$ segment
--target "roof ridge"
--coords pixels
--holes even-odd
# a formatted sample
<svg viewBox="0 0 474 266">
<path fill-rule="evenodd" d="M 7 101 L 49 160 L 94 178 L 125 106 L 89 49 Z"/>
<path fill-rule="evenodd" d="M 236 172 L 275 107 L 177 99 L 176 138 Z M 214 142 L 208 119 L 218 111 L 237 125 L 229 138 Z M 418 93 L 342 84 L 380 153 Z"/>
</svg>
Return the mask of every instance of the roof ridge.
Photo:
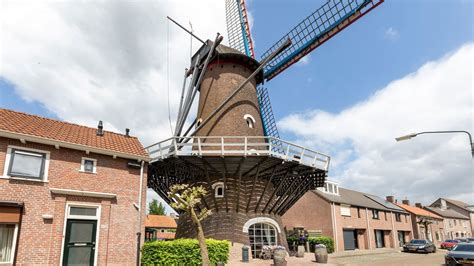
<svg viewBox="0 0 474 266">
<path fill-rule="evenodd" d="M 13 109 L 0 108 L 0 110 L 6 110 L 4 111 L 15 113 L 32 117 L 36 117 L 41 119 L 48 120 L 53 122 L 57 122 L 66 124 L 76 126 L 83 128 L 91 129 L 96 130 L 97 128 L 87 126 L 62 120 L 59 120 L 47 117 L 41 116 L 36 114 L 32 114 L 20 111 L 12 110 Z M 139 139 L 135 136 L 130 135 L 128 136 L 124 134 L 112 131 L 106 130 L 102 130 L 105 132 L 114 134 L 127 137 Z"/>
</svg>

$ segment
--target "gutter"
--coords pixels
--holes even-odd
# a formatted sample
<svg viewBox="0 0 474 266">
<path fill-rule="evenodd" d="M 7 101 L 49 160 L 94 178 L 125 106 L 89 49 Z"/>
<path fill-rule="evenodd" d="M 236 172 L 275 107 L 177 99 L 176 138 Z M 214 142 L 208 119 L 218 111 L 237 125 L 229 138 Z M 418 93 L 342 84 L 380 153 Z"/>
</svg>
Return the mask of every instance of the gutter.
<svg viewBox="0 0 474 266">
<path fill-rule="evenodd" d="M 18 133 L 4 130 L 0 130 L 0 137 L 4 137 L 12 139 L 17 139 L 23 142 L 24 141 L 50 145 L 54 146 L 58 148 L 61 147 L 84 151 L 96 153 L 106 155 L 128 159 L 132 159 L 140 161 L 150 161 L 150 157 L 146 156 L 135 155 L 101 148 L 97 148 L 80 144 L 63 141 L 55 140 L 47 138 L 34 136 L 26 134 Z"/>
<path fill-rule="evenodd" d="M 141 227 L 142 219 L 141 221 L 142 200 L 143 182 L 143 178 L 144 166 L 145 162 L 143 161 L 141 162 L 140 175 L 139 195 L 138 202 L 138 214 L 137 221 L 138 219 L 137 238 L 137 252 L 136 265 L 139 266 L 140 264 L 140 259 L 141 255 L 140 251 L 141 247 Z"/>
<path fill-rule="evenodd" d="M 367 224 L 368 238 L 369 250 L 371 250 L 372 249 L 371 234 L 369 219 L 368 214 L 368 208 L 366 208 L 366 218 Z"/>
</svg>

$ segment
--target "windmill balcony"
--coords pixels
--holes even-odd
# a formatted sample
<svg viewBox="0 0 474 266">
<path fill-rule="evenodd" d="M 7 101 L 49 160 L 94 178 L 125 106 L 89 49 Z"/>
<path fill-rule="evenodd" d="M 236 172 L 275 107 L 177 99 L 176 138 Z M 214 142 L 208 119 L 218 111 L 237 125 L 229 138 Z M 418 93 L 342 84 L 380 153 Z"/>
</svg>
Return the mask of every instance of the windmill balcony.
<svg viewBox="0 0 474 266">
<path fill-rule="evenodd" d="M 199 157 L 206 156 L 219 156 L 223 157 L 228 156 L 240 156 L 245 157 L 249 156 L 253 157 L 258 156 L 271 156 L 286 161 L 297 163 L 324 171 L 328 171 L 330 159 L 328 155 L 270 136 L 197 136 L 193 137 L 172 137 L 147 147 L 146 149 L 152 159 L 151 163 L 163 160 L 171 157 L 188 156 L 195 156 Z"/>
</svg>

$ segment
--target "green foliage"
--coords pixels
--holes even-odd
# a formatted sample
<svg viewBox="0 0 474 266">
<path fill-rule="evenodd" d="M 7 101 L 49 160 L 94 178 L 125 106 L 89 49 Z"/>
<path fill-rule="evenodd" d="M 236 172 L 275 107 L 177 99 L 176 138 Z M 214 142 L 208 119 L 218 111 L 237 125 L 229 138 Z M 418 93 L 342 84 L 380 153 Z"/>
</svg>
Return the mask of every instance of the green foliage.
<svg viewBox="0 0 474 266">
<path fill-rule="evenodd" d="M 142 249 L 142 265 L 201 265 L 202 263 L 198 241 L 194 239 L 177 239 L 172 241 L 157 241 L 145 243 Z M 217 262 L 222 262 L 227 263 L 229 257 L 230 243 L 225 240 L 206 239 L 206 243 L 208 248 L 211 265 L 216 265 Z"/>
<path fill-rule="evenodd" d="M 148 208 L 148 210 L 149 214 L 156 215 L 166 215 L 166 213 L 164 205 L 160 202 L 159 202 L 155 199 L 153 199 L 153 201 L 149 203 Z"/>
<path fill-rule="evenodd" d="M 330 237 L 325 236 L 322 236 L 318 237 L 309 237 L 308 240 L 310 245 L 310 249 L 313 250 L 314 250 L 314 246 L 317 244 L 322 244 L 326 246 L 328 254 L 329 253 L 333 253 L 334 251 L 334 240 Z"/>
<path fill-rule="evenodd" d="M 299 240 L 298 236 L 289 236 L 288 235 L 287 240 L 288 245 L 292 245 L 294 243 L 299 241 Z"/>
</svg>

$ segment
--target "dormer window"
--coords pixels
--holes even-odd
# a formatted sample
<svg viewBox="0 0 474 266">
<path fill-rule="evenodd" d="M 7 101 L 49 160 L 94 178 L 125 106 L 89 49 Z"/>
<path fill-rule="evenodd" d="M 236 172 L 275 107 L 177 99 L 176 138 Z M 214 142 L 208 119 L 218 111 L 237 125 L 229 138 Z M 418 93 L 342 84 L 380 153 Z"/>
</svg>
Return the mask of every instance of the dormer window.
<svg viewBox="0 0 474 266">
<path fill-rule="evenodd" d="M 339 195 L 338 183 L 332 181 L 326 180 L 324 185 L 325 186 L 319 189 L 319 190 L 326 193 L 337 195 Z"/>
<path fill-rule="evenodd" d="M 215 194 L 215 198 L 220 198 L 224 197 L 224 186 L 223 182 L 218 182 L 212 185 L 212 186 L 214 190 Z"/>
</svg>

